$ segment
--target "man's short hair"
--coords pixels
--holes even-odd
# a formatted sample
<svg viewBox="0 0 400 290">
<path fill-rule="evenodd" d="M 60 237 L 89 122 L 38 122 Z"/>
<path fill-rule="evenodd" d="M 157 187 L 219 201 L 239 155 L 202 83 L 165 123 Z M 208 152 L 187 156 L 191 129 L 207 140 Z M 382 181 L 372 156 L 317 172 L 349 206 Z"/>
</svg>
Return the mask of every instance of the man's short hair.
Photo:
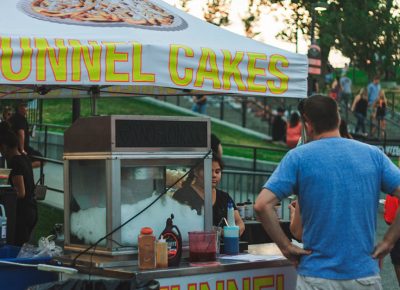
<svg viewBox="0 0 400 290">
<path fill-rule="evenodd" d="M 338 128 L 340 119 L 339 115 L 338 108 L 336 101 L 329 97 L 321 95 L 314 95 L 302 100 L 299 104 L 298 109 L 302 117 L 303 121 L 307 120 L 312 123 L 316 134 L 320 134 L 324 132 L 330 131 Z"/>
</svg>

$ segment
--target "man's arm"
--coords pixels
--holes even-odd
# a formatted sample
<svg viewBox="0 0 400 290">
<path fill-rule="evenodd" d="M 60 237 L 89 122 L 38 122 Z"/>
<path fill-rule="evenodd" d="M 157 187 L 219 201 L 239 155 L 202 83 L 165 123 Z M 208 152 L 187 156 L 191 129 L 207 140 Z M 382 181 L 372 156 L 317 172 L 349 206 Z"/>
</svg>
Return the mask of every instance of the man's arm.
<svg viewBox="0 0 400 290">
<path fill-rule="evenodd" d="M 396 216 L 394 221 L 389 228 L 386 233 L 383 239 L 375 248 L 373 253 L 373 257 L 376 258 L 382 258 L 389 253 L 398 239 L 400 239 L 400 213 L 399 215 L 400 208 L 396 211 Z M 400 187 L 398 187 L 392 194 L 392 195 L 398 197 L 396 198 L 400 198 Z"/>
<path fill-rule="evenodd" d="M 25 133 L 23 129 L 19 129 L 17 132 L 17 136 L 19 141 L 18 148 L 20 152 L 20 153 L 25 154 L 26 154 L 25 149 L 24 151 L 25 137 Z"/>
<path fill-rule="evenodd" d="M 282 252 L 284 256 L 295 263 L 298 263 L 299 259 L 301 255 L 307 255 L 311 253 L 311 251 L 305 250 L 293 245 L 286 235 L 284 233 L 279 223 L 278 217 L 275 211 L 274 207 L 279 201 L 275 194 L 268 189 L 264 188 L 260 193 L 257 198 L 254 207 L 255 210 L 262 223 L 263 227 L 270 237 L 277 245 Z"/>
</svg>

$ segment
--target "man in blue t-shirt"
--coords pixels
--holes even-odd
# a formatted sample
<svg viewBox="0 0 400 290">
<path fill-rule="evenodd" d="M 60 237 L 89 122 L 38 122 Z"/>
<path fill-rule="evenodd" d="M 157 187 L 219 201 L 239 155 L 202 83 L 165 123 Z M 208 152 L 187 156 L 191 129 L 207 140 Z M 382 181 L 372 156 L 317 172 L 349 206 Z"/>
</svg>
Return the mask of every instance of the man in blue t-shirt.
<svg viewBox="0 0 400 290">
<path fill-rule="evenodd" d="M 378 148 L 350 139 L 341 138 L 338 127 L 340 120 L 337 103 L 329 97 L 316 95 L 302 101 L 299 106 L 306 132 L 308 142 L 290 151 L 284 158 L 264 186 L 256 201 L 255 208 L 265 229 L 287 258 L 298 264 L 297 289 L 382 289 L 376 256 L 380 257 L 388 252 L 391 244 L 386 242 L 378 246 L 374 253 L 377 213 L 380 191 L 387 192 L 400 197 L 400 171 Z M 304 250 L 294 246 L 281 230 L 273 208 L 279 201 L 292 194 L 298 195 L 303 233 L 302 237 Z M 325 287 L 317 288 L 322 282 Z"/>
<path fill-rule="evenodd" d="M 372 82 L 367 86 L 368 96 L 368 100 L 369 106 L 372 106 L 375 101 L 378 97 L 379 96 L 379 92 L 381 89 L 380 82 L 380 78 L 379 76 L 375 76 Z"/>
</svg>

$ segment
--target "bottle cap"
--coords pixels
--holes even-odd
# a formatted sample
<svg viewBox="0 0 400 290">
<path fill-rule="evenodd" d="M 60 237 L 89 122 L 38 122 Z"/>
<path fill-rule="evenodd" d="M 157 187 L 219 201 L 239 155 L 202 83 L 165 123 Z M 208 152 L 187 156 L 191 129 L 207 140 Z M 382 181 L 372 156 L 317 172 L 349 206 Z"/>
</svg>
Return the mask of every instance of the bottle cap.
<svg viewBox="0 0 400 290">
<path fill-rule="evenodd" d="M 166 239 L 165 241 L 164 236 L 161 236 L 158 242 L 166 242 Z"/>
<path fill-rule="evenodd" d="M 141 234 L 144 234 L 149 235 L 153 233 L 153 232 L 152 228 L 148 227 L 143 227 L 141 230 Z"/>
</svg>

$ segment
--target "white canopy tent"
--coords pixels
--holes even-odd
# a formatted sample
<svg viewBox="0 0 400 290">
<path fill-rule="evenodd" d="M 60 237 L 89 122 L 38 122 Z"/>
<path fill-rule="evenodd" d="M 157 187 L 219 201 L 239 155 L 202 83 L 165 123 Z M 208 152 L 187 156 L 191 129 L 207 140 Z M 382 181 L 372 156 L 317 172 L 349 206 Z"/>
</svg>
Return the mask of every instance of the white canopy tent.
<svg viewBox="0 0 400 290">
<path fill-rule="evenodd" d="M 307 86 L 307 57 L 270 46 L 232 33 L 189 15 L 159 0 L 20 0 L 2 0 L 0 4 L 0 88 L 2 98 L 19 97 L 24 97 L 24 93 L 36 91 L 35 98 L 46 94 L 46 97 L 80 97 L 75 93 L 70 95 L 64 90 L 47 94 L 50 91 L 56 91 L 62 88 L 82 88 L 95 86 L 110 92 L 127 92 L 139 95 L 145 93 L 169 95 L 175 95 L 182 91 L 200 92 L 278 97 L 302 98 L 306 96 Z"/>
</svg>

